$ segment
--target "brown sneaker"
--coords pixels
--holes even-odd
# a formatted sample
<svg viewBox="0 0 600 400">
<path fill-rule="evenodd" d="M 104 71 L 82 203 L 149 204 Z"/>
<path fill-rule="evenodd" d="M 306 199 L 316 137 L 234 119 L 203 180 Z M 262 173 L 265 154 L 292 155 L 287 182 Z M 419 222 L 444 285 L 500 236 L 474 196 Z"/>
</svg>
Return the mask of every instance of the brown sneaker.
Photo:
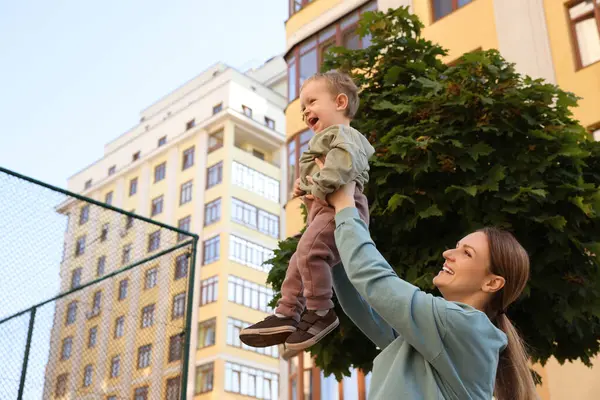
<svg viewBox="0 0 600 400">
<path fill-rule="evenodd" d="M 302 317 L 297 330 L 289 336 L 285 342 L 286 348 L 290 350 L 303 350 L 312 346 L 318 342 L 329 333 L 335 329 L 339 324 L 339 320 L 333 309 L 330 309 L 325 316 L 320 316 L 313 310 L 306 310 Z"/>
<path fill-rule="evenodd" d="M 272 315 L 263 320 L 244 329 L 242 329 L 239 336 L 241 341 L 247 345 L 253 347 L 267 347 L 284 343 L 289 336 L 297 330 L 298 323 L 293 318 L 287 317 L 282 318 Z"/>
</svg>

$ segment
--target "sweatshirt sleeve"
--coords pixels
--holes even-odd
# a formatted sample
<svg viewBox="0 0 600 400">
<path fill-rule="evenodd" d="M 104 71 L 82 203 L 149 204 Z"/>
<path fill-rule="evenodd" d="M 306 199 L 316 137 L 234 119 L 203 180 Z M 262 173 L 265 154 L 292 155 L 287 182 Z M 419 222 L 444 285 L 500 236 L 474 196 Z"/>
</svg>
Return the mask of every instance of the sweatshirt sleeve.
<svg viewBox="0 0 600 400">
<path fill-rule="evenodd" d="M 342 265 L 336 265 L 332 270 L 334 289 L 338 300 L 344 312 L 365 335 L 377 346 L 382 349 L 388 346 L 396 337 L 395 333 L 390 325 L 377 314 L 365 301 L 360 295 L 347 277 L 345 270 Z"/>
<path fill-rule="evenodd" d="M 344 129 L 338 129 L 333 131 L 332 129 L 329 148 L 325 159 L 324 166 L 320 171 L 313 175 L 313 184 L 312 194 L 320 199 L 325 200 L 327 194 L 332 193 L 345 184 L 354 180 L 364 171 L 368 169 L 368 157 L 362 149 L 360 145 L 356 143 L 345 133 Z"/>
<path fill-rule="evenodd" d="M 422 292 L 413 285 L 401 279 L 393 270 L 376 248 L 369 234 L 368 228 L 360 218 L 357 209 L 353 207 L 344 209 L 336 214 L 336 225 L 335 238 L 341 259 L 349 280 L 366 303 L 393 329 L 418 351 L 422 354 L 427 361 L 433 361 L 442 351 L 444 338 L 446 331 L 446 300 Z"/>
</svg>

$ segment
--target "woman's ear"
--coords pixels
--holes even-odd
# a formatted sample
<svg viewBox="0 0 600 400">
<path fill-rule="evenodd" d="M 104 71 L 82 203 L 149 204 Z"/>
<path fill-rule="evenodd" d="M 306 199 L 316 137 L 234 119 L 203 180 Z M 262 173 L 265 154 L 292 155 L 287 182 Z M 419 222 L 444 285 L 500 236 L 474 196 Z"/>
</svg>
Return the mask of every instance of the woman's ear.
<svg viewBox="0 0 600 400">
<path fill-rule="evenodd" d="M 491 293 L 495 293 L 502 289 L 505 285 L 505 278 L 502 277 L 494 274 L 491 274 L 486 280 L 483 285 L 482 290 L 485 292 Z"/>
</svg>

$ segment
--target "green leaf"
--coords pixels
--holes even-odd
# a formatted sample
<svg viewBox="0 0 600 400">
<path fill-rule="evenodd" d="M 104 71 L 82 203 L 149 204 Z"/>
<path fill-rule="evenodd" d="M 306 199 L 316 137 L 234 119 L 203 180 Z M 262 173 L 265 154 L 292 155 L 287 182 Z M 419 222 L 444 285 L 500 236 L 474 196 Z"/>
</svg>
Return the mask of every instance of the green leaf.
<svg viewBox="0 0 600 400">
<path fill-rule="evenodd" d="M 447 194 L 457 190 L 462 191 L 473 197 L 477 194 L 477 187 L 475 186 L 470 186 L 464 187 L 462 186 L 452 185 L 447 188 L 446 187 L 445 193 Z"/>
<path fill-rule="evenodd" d="M 443 215 L 441 211 L 438 207 L 437 204 L 433 204 L 425 210 L 421 212 L 418 213 L 418 214 L 420 218 L 424 219 L 436 216 L 441 216 Z"/>
<path fill-rule="evenodd" d="M 479 142 L 467 149 L 469 154 L 473 159 L 473 160 L 478 161 L 479 157 L 483 156 L 487 156 L 491 154 L 494 150 L 491 146 L 486 143 L 482 142 Z"/>
<path fill-rule="evenodd" d="M 402 205 L 405 200 L 413 204 L 415 204 L 414 200 L 408 196 L 399 194 L 394 194 L 390 200 L 388 201 L 388 205 L 386 209 L 386 212 L 392 212 Z"/>
</svg>

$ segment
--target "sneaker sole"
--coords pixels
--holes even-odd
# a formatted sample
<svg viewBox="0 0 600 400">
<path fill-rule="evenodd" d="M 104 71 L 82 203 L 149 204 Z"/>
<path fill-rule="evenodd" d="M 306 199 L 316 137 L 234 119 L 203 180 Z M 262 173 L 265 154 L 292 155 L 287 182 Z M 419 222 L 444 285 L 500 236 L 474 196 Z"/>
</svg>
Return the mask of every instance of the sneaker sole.
<svg viewBox="0 0 600 400">
<path fill-rule="evenodd" d="M 312 338 L 300 343 L 285 343 L 286 348 L 292 351 L 298 351 L 306 349 L 312 346 L 320 341 L 324 337 L 336 328 L 339 324 L 339 320 L 337 317 L 334 322 L 322 331 L 320 332 Z"/>
<path fill-rule="evenodd" d="M 285 343 L 286 339 L 294 332 L 288 331 L 283 332 L 270 334 L 255 334 L 241 333 L 239 337 L 242 342 L 247 345 L 253 347 L 268 347 Z"/>
</svg>

